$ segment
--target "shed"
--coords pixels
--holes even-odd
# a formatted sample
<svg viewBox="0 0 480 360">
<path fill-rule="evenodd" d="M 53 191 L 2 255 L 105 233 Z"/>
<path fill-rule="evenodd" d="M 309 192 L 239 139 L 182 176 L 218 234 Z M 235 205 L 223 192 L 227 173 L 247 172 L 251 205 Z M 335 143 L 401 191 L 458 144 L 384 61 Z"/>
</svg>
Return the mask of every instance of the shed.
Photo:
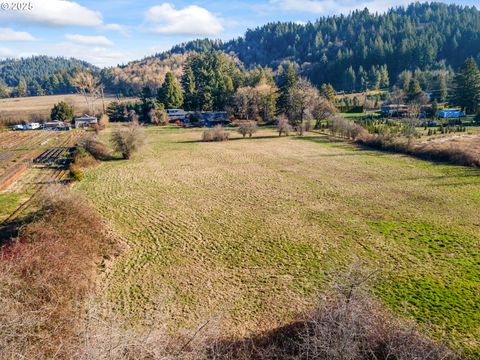
<svg viewBox="0 0 480 360">
<path fill-rule="evenodd" d="M 84 116 L 78 117 L 75 118 L 75 128 L 87 128 L 92 127 L 92 126 L 97 124 L 99 122 L 98 121 L 96 117 L 85 114 Z"/>
<path fill-rule="evenodd" d="M 44 123 L 43 128 L 44 130 L 61 131 L 66 130 L 70 130 L 70 125 L 64 122 L 56 120 L 53 121 Z"/>
<path fill-rule="evenodd" d="M 465 117 L 465 113 L 463 111 L 454 109 L 445 109 L 439 111 L 439 116 L 440 118 L 449 119 L 457 119 L 463 117 Z"/>
</svg>

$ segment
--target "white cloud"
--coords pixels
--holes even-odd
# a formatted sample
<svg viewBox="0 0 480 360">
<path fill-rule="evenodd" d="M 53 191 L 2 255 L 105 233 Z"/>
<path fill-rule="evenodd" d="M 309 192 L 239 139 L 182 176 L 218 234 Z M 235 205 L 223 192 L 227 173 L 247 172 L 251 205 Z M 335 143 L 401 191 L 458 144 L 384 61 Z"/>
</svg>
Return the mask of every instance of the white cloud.
<svg viewBox="0 0 480 360">
<path fill-rule="evenodd" d="M 0 42 L 22 42 L 35 41 L 35 39 L 32 35 L 27 32 L 15 31 L 13 29 L 9 28 L 0 28 Z"/>
<path fill-rule="evenodd" d="M 164 34 L 202 35 L 216 35 L 223 30 L 221 20 L 204 8 L 195 5 L 191 5 L 181 9 L 176 9 L 171 3 L 163 3 L 163 4 L 151 7 L 145 14 L 147 29 L 153 32 Z"/>
<path fill-rule="evenodd" d="M 65 0 L 29 0 L 32 5 L 32 10 L 16 11 L 0 11 L 0 19 L 25 21 L 25 22 L 42 24 L 49 26 L 100 26 L 103 22 L 101 13 L 87 8 L 73 1 Z"/>
<path fill-rule="evenodd" d="M 308 13 L 322 14 L 343 13 L 347 13 L 352 10 L 368 8 L 372 12 L 383 12 L 394 6 L 407 5 L 412 1 L 410 0 L 365 0 L 361 1 L 355 0 L 270 0 L 269 4 L 275 6 L 285 11 L 292 11 Z"/>
<path fill-rule="evenodd" d="M 46 47 L 42 50 L 42 53 L 46 53 L 51 56 L 66 56 L 84 60 L 100 67 L 111 66 L 123 63 L 127 61 L 133 60 L 140 55 L 136 54 L 132 54 L 129 52 L 120 51 L 114 48 L 109 48 L 102 46 L 90 46 L 64 42 Z"/>
<path fill-rule="evenodd" d="M 83 45 L 104 46 L 112 46 L 114 43 L 106 37 L 101 35 L 90 36 L 77 34 L 66 34 L 64 38 L 74 43 Z"/>
<path fill-rule="evenodd" d="M 102 25 L 100 29 L 104 31 L 116 31 L 124 35 L 127 35 L 128 33 L 127 28 L 120 24 L 112 23 L 110 24 L 106 24 Z"/>
<path fill-rule="evenodd" d="M 4 48 L 0 47 L 0 58 L 14 57 L 12 56 L 14 56 L 13 52 L 9 49 L 8 48 Z"/>
</svg>

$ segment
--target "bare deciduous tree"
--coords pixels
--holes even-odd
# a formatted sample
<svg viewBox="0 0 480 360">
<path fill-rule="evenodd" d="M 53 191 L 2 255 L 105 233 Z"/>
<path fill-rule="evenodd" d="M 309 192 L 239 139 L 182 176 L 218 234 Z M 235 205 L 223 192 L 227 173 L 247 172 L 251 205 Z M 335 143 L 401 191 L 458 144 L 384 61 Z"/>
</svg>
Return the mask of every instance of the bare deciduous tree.
<svg viewBox="0 0 480 360">
<path fill-rule="evenodd" d="M 279 136 L 282 136 L 282 134 L 285 134 L 287 137 L 292 130 L 292 127 L 289 122 L 287 117 L 283 114 L 280 114 L 277 120 L 277 130 L 279 134 Z"/>
<path fill-rule="evenodd" d="M 133 154 L 143 145 L 144 139 L 144 134 L 143 130 L 137 122 L 133 122 L 128 125 L 129 126 L 117 128 L 112 134 L 111 141 L 115 150 L 116 151 L 121 153 L 124 159 L 130 159 Z"/>
<path fill-rule="evenodd" d="M 169 124 L 169 119 L 167 114 L 163 107 L 163 106 L 159 107 L 156 107 L 149 112 L 149 114 L 150 120 L 152 124 L 164 126 Z"/>
<path fill-rule="evenodd" d="M 77 72 L 75 76 L 72 80 L 73 85 L 82 96 L 84 96 L 90 114 L 95 114 L 95 101 L 103 96 L 103 86 L 99 78 L 89 71 L 85 70 L 82 70 Z"/>
<path fill-rule="evenodd" d="M 254 136 L 253 135 L 257 130 L 257 123 L 254 121 L 241 121 L 239 124 L 237 131 L 245 138 L 247 134 L 250 137 Z"/>
<path fill-rule="evenodd" d="M 316 120 L 315 127 L 318 130 L 321 126 L 321 122 L 331 118 L 337 113 L 337 109 L 333 103 L 332 103 L 326 98 L 320 95 L 316 99 L 312 111 L 312 117 Z"/>
</svg>

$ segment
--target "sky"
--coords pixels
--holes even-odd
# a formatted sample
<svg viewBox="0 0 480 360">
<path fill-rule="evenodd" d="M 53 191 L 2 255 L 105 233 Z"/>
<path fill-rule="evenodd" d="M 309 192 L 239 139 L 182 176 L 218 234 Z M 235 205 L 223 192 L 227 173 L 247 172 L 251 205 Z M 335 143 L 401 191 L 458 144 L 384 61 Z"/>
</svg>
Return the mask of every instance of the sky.
<svg viewBox="0 0 480 360">
<path fill-rule="evenodd" d="M 114 66 L 167 50 L 179 43 L 198 38 L 207 38 L 229 40 L 243 35 L 248 28 L 254 28 L 273 21 L 293 21 L 302 23 L 313 21 L 319 17 L 341 13 L 346 14 L 355 9 L 369 8 L 372 12 L 382 12 L 394 6 L 408 5 L 412 0 L 241 0 L 162 1 L 156 0 L 137 1 L 131 0 L 31 0 L 16 0 L 0 0 L 0 58 L 23 57 L 34 55 L 43 55 L 73 57 L 84 60 L 101 67 Z M 477 5 L 479 0 L 443 1 L 468 6 Z"/>
</svg>

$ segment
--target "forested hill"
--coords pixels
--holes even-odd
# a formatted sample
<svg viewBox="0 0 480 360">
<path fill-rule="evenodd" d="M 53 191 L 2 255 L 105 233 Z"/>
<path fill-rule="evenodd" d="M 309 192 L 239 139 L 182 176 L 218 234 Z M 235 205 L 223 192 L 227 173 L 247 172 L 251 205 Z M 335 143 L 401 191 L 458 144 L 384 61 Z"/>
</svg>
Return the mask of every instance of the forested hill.
<svg viewBox="0 0 480 360">
<path fill-rule="evenodd" d="M 40 95 L 44 95 L 69 93 L 74 91 L 70 81 L 76 69 L 85 68 L 94 68 L 92 65 L 84 61 L 71 58 L 40 56 L 32 56 L 32 57 L 17 59 L 7 59 L 0 62 L 0 97 L 2 97 L 1 92 L 6 92 L 5 85 L 10 88 L 9 90 L 13 92 L 12 96 Z"/>
<path fill-rule="evenodd" d="M 368 10 L 356 11 L 347 16 L 342 15 L 322 18 L 304 25 L 291 22 L 283 22 L 271 23 L 246 32 L 245 36 L 225 43 L 208 40 L 197 40 L 173 47 L 170 52 L 156 55 L 162 59 L 170 54 L 214 49 L 235 53 L 246 66 L 261 65 L 275 68 L 284 61 L 289 60 L 298 64 L 303 74 L 309 77 L 316 84 L 331 83 L 338 89 L 350 90 L 359 89 L 380 78 L 379 74 L 386 66 L 390 79 L 394 79 L 404 70 L 444 70 L 450 67 L 456 69 L 468 57 L 472 56 L 480 60 L 480 11 L 475 8 L 439 3 L 415 3 L 405 8 L 401 7 L 393 9 L 384 14 L 372 14 Z"/>
<path fill-rule="evenodd" d="M 433 83 L 442 83 L 444 89 L 452 73 L 471 55 L 480 62 L 480 11 L 475 8 L 439 3 L 416 3 L 406 7 L 395 8 L 384 14 L 373 14 L 366 10 L 353 12 L 348 15 L 325 17 L 306 24 L 299 24 L 292 22 L 281 22 L 271 23 L 246 32 L 245 36 L 227 42 L 205 39 L 200 39 L 175 46 L 169 51 L 121 66 L 105 69 L 100 72 L 106 91 L 135 95 L 146 85 L 157 89 L 163 82 L 166 72 L 172 71 L 179 77 L 188 54 L 193 51 L 200 52 L 218 50 L 229 53 L 243 62 L 247 69 L 258 65 L 270 67 L 274 70 L 284 62 L 292 62 L 296 64 L 301 75 L 308 77 L 316 86 L 329 82 L 338 90 L 355 91 L 390 86 L 397 83 L 398 77 L 403 71 L 428 70 L 429 75 L 437 79 Z M 66 93 L 74 91 L 69 80 L 77 67 L 93 68 L 90 64 L 76 59 L 55 58 L 36 56 L 29 58 L 0 61 L 0 97 Z M 435 84 L 423 88 L 430 91 L 438 91 L 439 86 Z"/>
</svg>

